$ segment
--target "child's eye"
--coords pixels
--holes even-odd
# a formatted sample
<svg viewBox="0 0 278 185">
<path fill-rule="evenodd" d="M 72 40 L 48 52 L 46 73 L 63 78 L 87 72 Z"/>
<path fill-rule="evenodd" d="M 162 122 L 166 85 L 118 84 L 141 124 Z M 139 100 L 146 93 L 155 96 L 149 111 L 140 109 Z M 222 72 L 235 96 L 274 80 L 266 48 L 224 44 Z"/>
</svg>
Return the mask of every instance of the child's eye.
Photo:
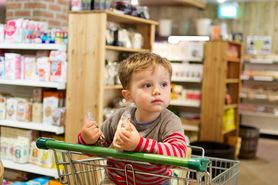
<svg viewBox="0 0 278 185">
<path fill-rule="evenodd" d="M 152 85 L 149 83 L 147 83 L 142 85 L 144 86 L 142 87 L 146 88 L 150 88 Z"/>
<path fill-rule="evenodd" d="M 162 84 L 161 82 L 161 87 L 163 88 L 168 86 L 168 83 L 167 82 L 163 82 Z"/>
</svg>

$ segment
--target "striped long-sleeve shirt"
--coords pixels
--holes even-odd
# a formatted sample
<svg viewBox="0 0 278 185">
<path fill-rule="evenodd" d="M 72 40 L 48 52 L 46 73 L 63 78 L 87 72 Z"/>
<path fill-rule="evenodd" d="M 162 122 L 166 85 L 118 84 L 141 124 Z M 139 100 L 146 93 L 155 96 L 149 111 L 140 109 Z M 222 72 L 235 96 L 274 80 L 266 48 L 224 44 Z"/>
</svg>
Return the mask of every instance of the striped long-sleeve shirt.
<svg viewBox="0 0 278 185">
<path fill-rule="evenodd" d="M 163 111 L 157 119 L 149 123 L 138 123 L 135 119 L 135 107 L 128 107 L 130 108 L 121 109 L 114 115 L 108 119 L 102 124 L 101 129 L 108 143 L 112 143 L 114 135 L 116 131 L 117 125 L 120 119 L 122 114 L 126 111 L 130 111 L 131 115 L 131 122 L 133 123 L 140 134 L 141 135 L 139 143 L 134 152 L 140 152 L 151 153 L 170 156 L 181 157 L 186 157 L 186 141 L 180 119 L 174 114 L 167 109 Z M 170 166 L 157 165 L 157 164 L 148 165 L 136 164 L 132 163 L 134 170 L 139 171 L 167 176 L 171 174 Z M 145 184 L 152 185 L 164 184 L 168 179 L 164 178 L 151 175 L 141 174 L 136 174 L 135 179 L 137 185 Z M 107 172 L 108 177 L 116 184 L 126 184 L 126 178 L 124 172 L 119 170 L 108 169 Z M 110 159 L 107 161 L 107 165 L 120 169 L 124 169 L 124 166 L 130 162 L 120 162 L 114 159 Z M 132 174 L 128 174 L 128 178 L 129 184 L 133 184 L 133 178 Z M 78 136 L 78 143 L 85 144 L 80 134 Z"/>
</svg>

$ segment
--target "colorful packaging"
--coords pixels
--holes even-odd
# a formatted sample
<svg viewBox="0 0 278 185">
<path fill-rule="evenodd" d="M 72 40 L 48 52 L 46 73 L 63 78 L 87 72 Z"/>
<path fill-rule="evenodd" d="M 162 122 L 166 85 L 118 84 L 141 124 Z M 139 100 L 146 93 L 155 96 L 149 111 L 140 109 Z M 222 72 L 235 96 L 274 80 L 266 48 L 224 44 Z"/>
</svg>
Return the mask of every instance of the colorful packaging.
<svg viewBox="0 0 278 185">
<path fill-rule="evenodd" d="M 58 104 L 59 100 L 58 97 L 45 97 L 43 100 L 43 124 L 52 124 L 52 121 L 53 111 L 58 108 Z"/>
<path fill-rule="evenodd" d="M 40 166 L 44 168 L 52 168 L 53 164 L 53 160 L 52 162 L 53 156 L 52 158 L 53 154 L 53 151 L 51 150 L 43 150 L 39 151 L 43 154 L 40 156 L 40 161 L 41 165 Z"/>
<path fill-rule="evenodd" d="M 30 122 L 31 120 L 32 106 L 30 102 L 29 102 L 25 99 L 18 98 L 17 103 L 17 120 L 19 121 L 23 121 Z"/>
<path fill-rule="evenodd" d="M 10 80 L 14 80 L 21 79 L 21 62 L 22 58 L 21 55 L 14 53 L 5 53 L 5 78 Z"/>
<path fill-rule="evenodd" d="M 15 98 L 8 98 L 6 102 L 6 119 L 10 120 L 14 120 L 14 121 L 16 120 L 17 104 L 17 99 Z"/>
<path fill-rule="evenodd" d="M 5 60 L 4 56 L 0 56 L 0 79 L 4 79 L 5 77 Z"/>
<path fill-rule="evenodd" d="M 24 67 L 23 78 L 26 80 L 38 80 L 37 72 L 37 68 L 36 61 L 35 57 L 24 57 L 23 62 L 23 69 Z"/>
<path fill-rule="evenodd" d="M 5 31 L 4 33 L 5 25 L 4 24 L 0 24 L 0 42 L 4 42 L 4 35 Z"/>
<path fill-rule="evenodd" d="M 66 74 L 67 70 L 66 53 L 63 51 L 51 51 L 50 54 L 49 58 L 51 62 L 50 80 L 56 82 L 66 82 Z"/>
<path fill-rule="evenodd" d="M 19 163 L 26 163 L 28 162 L 30 146 L 30 142 L 29 138 L 25 137 L 18 137 L 16 141 L 13 146 L 14 148 L 14 150 L 13 161 Z"/>
<path fill-rule="evenodd" d="M 58 126 L 63 126 L 65 122 L 65 108 L 58 108 L 54 110 L 52 114 L 52 124 Z"/>
<path fill-rule="evenodd" d="M 40 157 L 39 159 L 40 155 L 40 149 L 37 148 L 36 143 L 35 141 L 32 141 L 30 147 L 30 153 L 29 162 L 36 165 L 40 165 L 40 161 L 39 163 Z"/>
<path fill-rule="evenodd" d="M 1 95 L 0 93 L 0 120 L 4 120 L 6 115 L 6 98 L 2 96 Z"/>
<path fill-rule="evenodd" d="M 38 77 L 39 81 L 50 81 L 50 65 L 49 58 L 47 57 L 40 57 L 38 58 L 37 59 L 37 69 Z"/>
<path fill-rule="evenodd" d="M 21 31 L 22 33 L 22 27 L 21 29 L 23 19 L 14 19 L 16 20 L 11 20 L 7 21 L 5 29 L 5 41 L 8 42 L 16 42 L 18 43 L 23 41 L 22 35 Z"/>
<path fill-rule="evenodd" d="M 43 104 L 41 103 L 33 103 L 32 110 L 32 122 L 38 123 L 42 123 L 43 111 Z"/>
</svg>

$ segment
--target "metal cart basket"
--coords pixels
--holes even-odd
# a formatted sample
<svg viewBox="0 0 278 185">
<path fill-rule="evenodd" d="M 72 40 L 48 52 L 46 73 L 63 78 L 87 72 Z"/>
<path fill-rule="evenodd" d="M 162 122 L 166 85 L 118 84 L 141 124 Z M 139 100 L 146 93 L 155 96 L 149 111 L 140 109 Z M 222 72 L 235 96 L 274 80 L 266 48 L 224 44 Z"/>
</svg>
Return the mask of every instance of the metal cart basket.
<svg viewBox="0 0 278 185">
<path fill-rule="evenodd" d="M 218 185 L 222 185 L 226 184 L 233 185 L 238 183 L 240 162 L 238 161 L 216 158 L 210 158 L 202 156 L 192 156 L 192 158 L 179 158 L 147 153 L 125 152 L 121 152 L 111 148 L 107 148 L 96 146 L 88 146 L 68 143 L 47 138 L 39 138 L 36 143 L 38 148 L 45 149 L 51 149 L 54 151 L 55 163 L 56 163 L 59 177 L 62 184 L 81 185 L 108 185 L 105 182 L 106 176 L 104 171 L 111 168 L 125 174 L 126 184 L 136 185 L 136 175 L 140 175 L 155 176 L 167 179 L 167 184 L 176 185 L 193 185 L 198 184 L 205 185 L 209 184 Z M 171 167 L 172 171 L 171 175 L 167 176 L 140 171 L 133 168 L 132 164 L 146 165 L 150 165 L 150 163 L 155 164 L 167 165 Z M 109 166 L 106 162 L 107 159 L 111 159 L 123 162 L 125 164 L 123 169 L 119 169 Z M 131 177 L 130 176 L 134 179 L 131 181 L 127 179 Z M 89 158 L 88 155 L 92 155 Z"/>
</svg>

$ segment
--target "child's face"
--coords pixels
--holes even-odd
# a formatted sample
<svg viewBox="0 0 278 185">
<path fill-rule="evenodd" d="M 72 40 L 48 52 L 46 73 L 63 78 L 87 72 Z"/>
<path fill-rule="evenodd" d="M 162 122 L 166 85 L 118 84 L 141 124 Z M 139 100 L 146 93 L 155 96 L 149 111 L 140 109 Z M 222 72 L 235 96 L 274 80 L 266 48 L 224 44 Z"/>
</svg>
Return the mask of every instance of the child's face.
<svg viewBox="0 0 278 185">
<path fill-rule="evenodd" d="M 169 105 L 170 101 L 170 79 L 169 72 L 161 65 L 157 65 L 153 71 L 151 66 L 144 71 L 137 72 L 133 74 L 131 79 L 130 86 L 129 90 L 127 90 L 128 95 L 126 99 L 136 104 L 138 110 L 149 113 L 159 113 Z"/>
</svg>

